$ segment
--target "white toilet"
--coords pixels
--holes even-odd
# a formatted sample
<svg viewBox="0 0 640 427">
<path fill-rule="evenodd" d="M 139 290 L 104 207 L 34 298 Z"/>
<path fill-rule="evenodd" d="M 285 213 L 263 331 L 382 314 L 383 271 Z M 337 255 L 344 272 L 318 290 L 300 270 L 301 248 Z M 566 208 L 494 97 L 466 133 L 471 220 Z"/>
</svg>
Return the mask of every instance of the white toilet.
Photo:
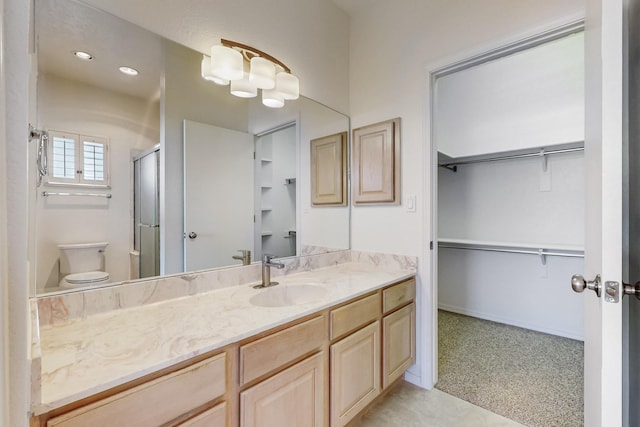
<svg viewBox="0 0 640 427">
<path fill-rule="evenodd" d="M 59 284 L 60 288 L 69 289 L 91 287 L 109 283 L 109 274 L 105 271 L 105 262 L 104 251 L 108 245 L 108 242 L 98 242 L 96 243 L 68 244 L 58 245 L 60 256 L 60 274 L 62 278 Z"/>
</svg>

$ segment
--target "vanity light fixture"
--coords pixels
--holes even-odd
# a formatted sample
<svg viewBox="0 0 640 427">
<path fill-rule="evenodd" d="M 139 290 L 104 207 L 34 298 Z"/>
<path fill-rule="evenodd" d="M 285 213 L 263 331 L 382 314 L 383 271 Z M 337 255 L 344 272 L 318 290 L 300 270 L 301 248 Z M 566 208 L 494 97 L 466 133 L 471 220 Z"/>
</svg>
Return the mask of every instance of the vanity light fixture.
<svg viewBox="0 0 640 427">
<path fill-rule="evenodd" d="M 227 40 L 221 38 L 221 44 L 211 47 L 211 56 L 203 55 L 201 66 L 201 77 L 220 85 L 230 85 L 231 94 L 239 97 L 250 98 L 257 96 L 259 88 L 262 93 L 262 103 L 268 107 L 277 108 L 283 107 L 285 101 L 299 98 L 299 80 L 286 65 L 269 54 L 247 45 Z"/>
<path fill-rule="evenodd" d="M 139 74 L 138 70 L 135 69 L 127 66 L 121 66 L 118 70 L 124 74 L 131 76 L 136 76 Z"/>
<path fill-rule="evenodd" d="M 90 61 L 94 59 L 93 55 L 90 54 L 90 53 L 82 51 L 74 51 L 73 54 L 75 57 L 81 60 L 88 61 Z"/>
</svg>

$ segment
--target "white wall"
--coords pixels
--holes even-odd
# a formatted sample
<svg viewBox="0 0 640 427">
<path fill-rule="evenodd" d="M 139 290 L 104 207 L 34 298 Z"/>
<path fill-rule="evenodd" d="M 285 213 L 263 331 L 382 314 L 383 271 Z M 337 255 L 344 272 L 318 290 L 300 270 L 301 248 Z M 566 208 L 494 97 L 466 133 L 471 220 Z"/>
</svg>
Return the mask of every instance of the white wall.
<svg viewBox="0 0 640 427">
<path fill-rule="evenodd" d="M 161 274 L 169 274 L 183 271 L 184 224 L 183 199 L 183 120 L 189 120 L 245 132 L 247 128 L 248 104 L 246 100 L 228 95 L 229 88 L 210 83 L 200 77 L 200 70 L 202 55 L 175 43 L 166 40 L 165 45 L 165 72 L 163 88 L 163 99 L 161 109 L 160 196 L 161 227 L 160 233 L 161 257 Z"/>
<path fill-rule="evenodd" d="M 110 275 L 111 281 L 121 281 L 129 279 L 129 253 L 133 246 L 133 180 L 132 153 L 150 148 L 159 142 L 160 130 L 159 102 L 144 100 L 72 81 L 52 75 L 40 75 L 38 82 L 38 128 L 104 137 L 109 139 L 109 166 L 111 199 L 66 197 L 39 197 L 37 208 L 37 265 L 36 278 L 38 291 L 48 287 L 56 287 L 58 283 L 58 264 L 59 252 L 56 244 L 108 241 L 109 245 L 105 252 L 106 270 Z M 42 184 L 39 191 L 80 191 L 70 187 L 53 187 Z"/>
<path fill-rule="evenodd" d="M 29 409 L 29 389 L 30 375 L 28 358 L 29 354 L 28 293 L 30 282 L 28 275 L 29 268 L 28 247 L 29 234 L 28 230 L 27 139 L 26 131 L 29 120 L 29 101 L 31 93 L 29 89 L 30 57 L 28 24 L 30 15 L 29 3 L 21 0 L 4 0 L 3 33 L 2 57 L 4 70 L 5 122 L 3 143 L 5 148 L 6 162 L 1 169 L 1 180 L 6 186 L 6 235 L 7 239 L 6 266 L 7 281 L 0 283 L 9 297 L 2 302 L 8 307 L 9 351 L 9 410 L 7 426 L 19 427 L 28 425 L 26 415 Z"/>
<path fill-rule="evenodd" d="M 451 157 L 458 157 L 525 149 L 584 140 L 584 33 L 577 33 L 459 71 L 437 78 L 435 100 L 436 119 L 435 134 L 439 151 Z"/>
<path fill-rule="evenodd" d="M 582 207 L 585 199 L 585 178 L 584 157 L 582 151 L 548 156 L 547 172 L 543 171 L 542 162 L 538 157 L 495 162 L 460 165 L 455 173 L 439 167 L 438 178 L 438 237 L 500 242 L 556 244 L 584 246 L 584 216 Z"/>
<path fill-rule="evenodd" d="M 86 2 L 137 24 L 149 30 L 203 53 L 209 52 L 212 45 L 217 44 L 221 38 L 228 39 L 253 46 L 268 53 L 285 63 L 300 80 L 301 93 L 344 112 L 349 110 L 348 87 L 349 71 L 348 16 L 331 1 L 323 0 L 217 1 L 205 2 L 164 1 L 160 8 L 156 0 L 87 0 Z"/>
<path fill-rule="evenodd" d="M 546 173 L 539 158 L 530 158 L 459 166 L 456 173 L 440 167 L 438 182 L 438 239 L 450 238 L 490 242 L 507 242 L 519 244 L 562 245 L 568 248 L 584 246 L 584 215 L 581 207 L 585 205 L 585 174 L 583 152 L 549 155 Z M 440 308 L 486 319 L 577 339 L 583 339 L 583 298 L 572 291 L 569 285 L 571 275 L 583 271 L 584 259 L 548 256 L 545 265 L 538 255 L 511 254 L 455 249 L 440 249 L 438 253 L 438 300 Z"/>
<path fill-rule="evenodd" d="M 438 291 L 439 307 L 445 310 L 556 335 L 582 340 L 584 336 L 583 323 L 583 299 L 581 295 L 573 292 L 570 286 L 570 278 L 577 271 L 583 271 L 584 263 L 583 258 L 546 257 L 546 264 L 542 263 L 540 257 L 536 255 L 513 254 L 455 249 L 440 249 L 438 271 L 439 286 Z"/>
<path fill-rule="evenodd" d="M 429 70 L 437 68 L 536 33 L 582 17 L 585 5 L 579 0 L 562 0 L 553 2 L 492 0 L 479 3 L 462 0 L 425 2 L 372 0 L 355 4 L 361 6 L 352 12 L 350 35 L 350 112 L 353 128 L 395 117 L 402 117 L 401 197 L 403 205 L 396 207 L 358 207 L 353 209 L 352 247 L 357 250 L 370 250 L 419 256 L 418 325 L 418 364 L 411 371 L 414 380 L 430 388 L 435 378 L 432 343 L 437 339 L 430 335 L 435 317 L 432 311 L 433 295 L 430 278 L 428 242 L 431 234 L 430 195 L 430 131 L 428 95 Z M 404 205 L 407 195 L 417 195 L 417 213 L 406 212 Z"/>
</svg>

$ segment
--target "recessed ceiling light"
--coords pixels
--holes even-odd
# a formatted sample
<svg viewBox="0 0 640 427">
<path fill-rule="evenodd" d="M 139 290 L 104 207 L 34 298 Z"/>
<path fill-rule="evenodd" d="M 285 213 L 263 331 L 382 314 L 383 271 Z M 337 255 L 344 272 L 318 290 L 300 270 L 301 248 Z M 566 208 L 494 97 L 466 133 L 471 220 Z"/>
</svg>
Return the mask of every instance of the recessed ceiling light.
<svg viewBox="0 0 640 427">
<path fill-rule="evenodd" d="M 134 76 L 138 75 L 140 73 L 135 69 L 130 67 L 124 66 L 122 66 L 118 68 L 121 72 L 127 75 Z"/>
<path fill-rule="evenodd" d="M 95 58 L 90 53 L 82 51 L 75 51 L 74 50 L 73 55 L 79 59 L 89 61 L 93 60 Z"/>
</svg>

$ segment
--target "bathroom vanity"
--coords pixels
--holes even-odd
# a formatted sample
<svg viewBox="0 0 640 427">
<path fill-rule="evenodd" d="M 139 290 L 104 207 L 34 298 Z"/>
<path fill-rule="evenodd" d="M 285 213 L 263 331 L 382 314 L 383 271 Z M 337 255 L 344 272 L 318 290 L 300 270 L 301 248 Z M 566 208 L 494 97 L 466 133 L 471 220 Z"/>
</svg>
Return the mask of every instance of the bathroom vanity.
<svg viewBox="0 0 640 427">
<path fill-rule="evenodd" d="M 221 426 L 344 426 L 395 382 L 415 360 L 415 271 L 384 268 L 371 264 L 352 262 L 277 278 L 280 285 L 259 290 L 245 284 L 141 306 L 106 312 L 40 328 L 41 401 L 33 407 L 32 426 L 142 425 Z"/>
</svg>

